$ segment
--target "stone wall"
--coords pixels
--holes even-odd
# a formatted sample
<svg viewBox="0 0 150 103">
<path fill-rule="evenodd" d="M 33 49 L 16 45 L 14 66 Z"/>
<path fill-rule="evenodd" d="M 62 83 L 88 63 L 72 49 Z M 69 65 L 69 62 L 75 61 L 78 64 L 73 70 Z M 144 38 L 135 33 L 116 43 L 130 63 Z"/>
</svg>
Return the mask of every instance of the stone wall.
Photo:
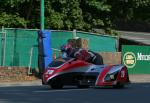
<svg viewBox="0 0 150 103">
<path fill-rule="evenodd" d="M 105 64 L 112 65 L 121 64 L 121 52 L 99 52 L 99 53 L 103 58 L 104 65 Z"/>
<path fill-rule="evenodd" d="M 31 81 L 37 79 L 34 75 L 34 74 L 29 76 L 27 72 L 28 72 L 28 68 L 26 67 L 0 67 L 0 82 L 6 82 L 21 81 Z"/>
</svg>

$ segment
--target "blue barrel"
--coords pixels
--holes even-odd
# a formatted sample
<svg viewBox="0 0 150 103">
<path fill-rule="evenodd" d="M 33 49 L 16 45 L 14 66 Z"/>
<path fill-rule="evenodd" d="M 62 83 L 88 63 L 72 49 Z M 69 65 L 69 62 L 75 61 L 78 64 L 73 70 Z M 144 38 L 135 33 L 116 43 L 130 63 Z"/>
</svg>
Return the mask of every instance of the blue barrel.
<svg viewBox="0 0 150 103">
<path fill-rule="evenodd" d="M 39 63 L 39 68 L 41 71 L 45 71 L 43 70 L 48 67 L 48 64 L 52 62 L 52 54 L 51 39 L 51 31 L 49 30 L 41 30 L 39 31 L 38 32 L 38 44 L 39 46 L 38 51 L 39 53 L 38 52 L 39 56 L 38 60 L 39 58 L 39 62 L 38 65 Z M 45 65 L 40 65 L 40 64 L 44 64 Z"/>
<path fill-rule="evenodd" d="M 52 59 L 52 53 L 51 40 L 51 32 L 47 30 L 48 31 L 44 31 L 43 34 L 43 38 L 44 36 L 43 41 L 43 50 L 44 48 L 43 52 L 44 50 L 44 56 L 47 57 L 51 57 Z"/>
</svg>

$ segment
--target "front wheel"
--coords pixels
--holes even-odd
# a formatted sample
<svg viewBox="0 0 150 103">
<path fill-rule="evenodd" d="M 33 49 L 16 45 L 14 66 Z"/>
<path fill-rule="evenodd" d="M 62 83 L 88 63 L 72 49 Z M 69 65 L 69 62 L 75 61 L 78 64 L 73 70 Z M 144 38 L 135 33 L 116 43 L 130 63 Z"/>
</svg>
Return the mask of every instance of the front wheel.
<svg viewBox="0 0 150 103">
<path fill-rule="evenodd" d="M 89 88 L 89 85 L 77 85 L 78 88 Z"/>
<path fill-rule="evenodd" d="M 124 88 L 124 84 L 118 83 L 117 84 L 112 87 L 114 88 L 118 88 L 116 89 L 123 88 Z"/>
</svg>

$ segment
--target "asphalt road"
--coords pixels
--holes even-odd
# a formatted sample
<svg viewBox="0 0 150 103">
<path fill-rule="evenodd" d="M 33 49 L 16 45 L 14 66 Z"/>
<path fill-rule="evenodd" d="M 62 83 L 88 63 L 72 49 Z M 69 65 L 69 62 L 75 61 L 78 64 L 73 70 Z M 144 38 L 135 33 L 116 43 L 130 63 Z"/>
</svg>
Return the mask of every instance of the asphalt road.
<svg viewBox="0 0 150 103">
<path fill-rule="evenodd" d="M 79 89 L 75 87 L 66 87 L 63 89 L 54 90 L 50 88 L 47 86 L 21 86 L 15 87 L 17 86 L 5 87 L 0 87 L 0 103 L 150 103 L 150 83 L 134 83 L 136 84 L 131 84 L 127 86 L 123 89 L 119 89 L 103 88 L 93 88 L 83 89 Z"/>
</svg>

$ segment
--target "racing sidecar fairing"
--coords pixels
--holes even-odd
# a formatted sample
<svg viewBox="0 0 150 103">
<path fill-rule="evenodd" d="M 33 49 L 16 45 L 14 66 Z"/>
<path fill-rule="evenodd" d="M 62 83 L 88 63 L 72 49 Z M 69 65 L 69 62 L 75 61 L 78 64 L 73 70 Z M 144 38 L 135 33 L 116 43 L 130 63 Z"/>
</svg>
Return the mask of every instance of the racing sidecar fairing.
<svg viewBox="0 0 150 103">
<path fill-rule="evenodd" d="M 48 85 L 49 85 L 54 89 L 59 89 L 63 87 L 65 85 L 74 85 L 80 88 L 86 88 L 90 86 L 103 87 L 107 86 L 118 87 L 124 87 L 124 85 L 129 83 L 129 78 L 127 68 L 123 65 L 97 65 L 93 64 L 80 60 L 73 58 L 69 58 L 61 59 L 63 58 L 59 58 L 51 62 L 48 67 L 49 68 L 46 68 L 42 76 L 42 83 Z"/>
</svg>

